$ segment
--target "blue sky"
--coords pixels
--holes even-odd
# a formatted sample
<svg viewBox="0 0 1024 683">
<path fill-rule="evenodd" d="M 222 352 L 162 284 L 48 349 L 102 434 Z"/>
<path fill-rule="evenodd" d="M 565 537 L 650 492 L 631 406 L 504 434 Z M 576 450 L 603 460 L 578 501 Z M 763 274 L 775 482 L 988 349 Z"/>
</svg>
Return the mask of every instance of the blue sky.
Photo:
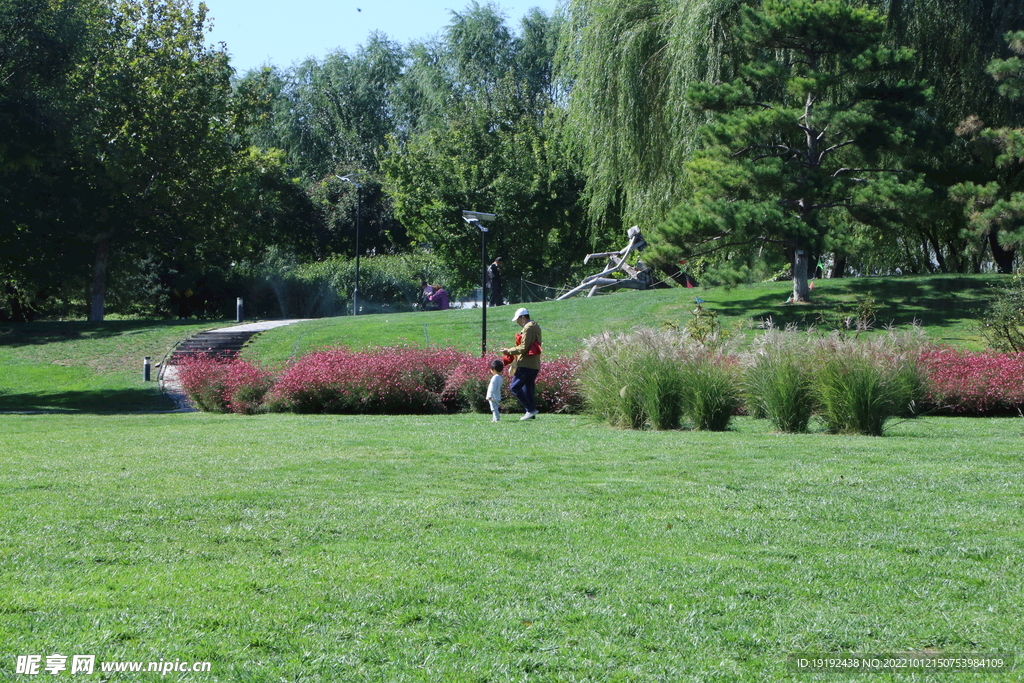
<svg viewBox="0 0 1024 683">
<path fill-rule="evenodd" d="M 232 64 L 239 74 L 266 64 L 288 67 L 309 57 L 320 59 L 339 48 L 351 53 L 376 29 L 402 44 L 437 35 L 450 22 L 450 10 L 462 11 L 470 4 L 468 0 L 205 0 L 214 25 L 208 41 L 225 43 L 232 58 Z M 549 14 L 554 12 L 559 0 L 498 0 L 498 4 L 506 16 L 508 25 L 517 31 L 521 19 L 531 7 L 537 7 Z"/>
</svg>

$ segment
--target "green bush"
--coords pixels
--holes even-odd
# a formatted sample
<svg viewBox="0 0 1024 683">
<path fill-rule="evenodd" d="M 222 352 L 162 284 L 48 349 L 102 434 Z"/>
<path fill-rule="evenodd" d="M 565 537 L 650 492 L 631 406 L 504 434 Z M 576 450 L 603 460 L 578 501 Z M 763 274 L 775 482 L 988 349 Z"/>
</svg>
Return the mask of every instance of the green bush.
<svg viewBox="0 0 1024 683">
<path fill-rule="evenodd" d="M 1000 286 L 995 289 L 995 298 L 984 310 L 978 322 L 979 329 L 989 346 L 994 350 L 1009 353 L 1024 352 L 1024 271 L 1018 271 L 1014 276 L 1012 282 Z"/>
<path fill-rule="evenodd" d="M 753 416 L 768 419 L 782 432 L 806 432 L 815 408 L 815 398 L 812 379 L 813 357 L 809 346 L 810 338 L 807 333 L 798 332 L 794 329 L 783 331 L 772 328 L 757 339 L 752 364 L 746 374 L 746 388 L 748 410 Z"/>
<path fill-rule="evenodd" d="M 820 340 L 816 343 L 814 388 L 821 416 L 830 432 L 853 433 L 878 436 L 882 435 L 885 422 L 892 417 L 912 415 L 916 404 L 923 397 L 925 384 L 923 371 L 918 362 L 922 346 L 920 334 L 899 334 L 891 332 L 867 340 L 845 337 L 836 333 Z"/>
<path fill-rule="evenodd" d="M 678 428 L 686 417 L 698 429 L 724 430 L 739 404 L 734 365 L 720 350 L 704 346 L 684 332 L 644 329 L 625 334 L 614 335 L 605 333 L 587 340 L 579 374 L 580 386 L 588 411 L 614 426 L 636 429 L 647 428 L 661 430 Z"/>
<path fill-rule="evenodd" d="M 349 313 L 355 284 L 355 258 L 336 256 L 314 263 L 299 263 L 292 255 L 272 250 L 261 263 L 240 266 L 247 283 L 246 313 L 268 317 L 301 318 L 337 316 Z M 361 313 L 412 311 L 419 298 L 421 280 L 445 284 L 450 278 L 450 274 L 435 256 L 421 253 L 365 256 L 360 259 L 359 291 Z"/>
</svg>

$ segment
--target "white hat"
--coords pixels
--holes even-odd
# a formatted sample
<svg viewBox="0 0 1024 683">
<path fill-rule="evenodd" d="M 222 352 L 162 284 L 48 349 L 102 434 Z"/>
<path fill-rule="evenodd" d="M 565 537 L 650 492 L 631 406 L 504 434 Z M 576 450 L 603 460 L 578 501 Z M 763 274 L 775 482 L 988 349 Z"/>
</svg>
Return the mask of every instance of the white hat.
<svg viewBox="0 0 1024 683">
<path fill-rule="evenodd" d="M 530 317 L 529 311 L 525 308 L 520 308 L 516 310 L 516 311 L 512 319 L 513 323 L 517 321 L 519 317 L 524 316 Z"/>
</svg>

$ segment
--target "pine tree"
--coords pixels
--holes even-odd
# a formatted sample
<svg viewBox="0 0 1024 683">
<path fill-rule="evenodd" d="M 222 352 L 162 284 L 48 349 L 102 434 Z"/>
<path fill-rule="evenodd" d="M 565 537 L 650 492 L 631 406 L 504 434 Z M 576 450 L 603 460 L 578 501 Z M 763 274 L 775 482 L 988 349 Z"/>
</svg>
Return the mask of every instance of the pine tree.
<svg viewBox="0 0 1024 683">
<path fill-rule="evenodd" d="M 893 151 L 913 144 L 914 113 L 927 102 L 927 90 L 906 78 L 913 52 L 881 46 L 886 19 L 874 10 L 835 0 L 767 0 L 760 9 L 744 8 L 737 35 L 747 52 L 738 62 L 738 77 L 727 83 L 699 83 L 689 87 L 687 102 L 709 114 L 710 122 L 701 128 L 702 146 L 684 166 L 688 199 L 675 208 L 654 234 L 653 258 L 665 262 L 687 257 L 757 252 L 770 245 L 782 249 L 792 265 L 794 303 L 809 300 L 808 271 L 811 256 L 829 248 L 832 228 L 851 217 L 862 223 L 886 225 L 895 223 L 903 211 L 929 194 L 918 176 L 895 166 Z"/>
<path fill-rule="evenodd" d="M 957 128 L 957 133 L 968 141 L 973 156 L 986 165 L 994 179 L 984 184 L 964 182 L 949 189 L 953 198 L 962 203 L 970 226 L 976 234 L 987 237 L 1000 273 L 1012 273 L 1015 251 L 1024 247 L 1024 128 L 1003 127 L 999 128 L 985 128 L 981 118 L 972 115 Z M 1011 50 L 1016 56 L 1006 59 L 994 59 L 987 70 L 1000 84 L 1000 93 L 1012 100 L 1024 100 L 1024 31 L 1006 33 L 1006 39 Z"/>
</svg>

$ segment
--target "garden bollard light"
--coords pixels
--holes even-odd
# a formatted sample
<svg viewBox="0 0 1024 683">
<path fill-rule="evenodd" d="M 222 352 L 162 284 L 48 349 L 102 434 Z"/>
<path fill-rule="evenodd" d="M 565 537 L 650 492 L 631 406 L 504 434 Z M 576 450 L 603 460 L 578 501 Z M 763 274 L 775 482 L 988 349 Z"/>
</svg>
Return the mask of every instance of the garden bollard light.
<svg viewBox="0 0 1024 683">
<path fill-rule="evenodd" d="M 242 297 L 238 297 L 236 301 L 236 322 L 240 324 L 243 320 L 243 301 Z"/>
<path fill-rule="evenodd" d="M 143 374 L 143 381 L 147 382 L 151 381 L 151 357 L 148 356 L 144 357 Z"/>
</svg>

